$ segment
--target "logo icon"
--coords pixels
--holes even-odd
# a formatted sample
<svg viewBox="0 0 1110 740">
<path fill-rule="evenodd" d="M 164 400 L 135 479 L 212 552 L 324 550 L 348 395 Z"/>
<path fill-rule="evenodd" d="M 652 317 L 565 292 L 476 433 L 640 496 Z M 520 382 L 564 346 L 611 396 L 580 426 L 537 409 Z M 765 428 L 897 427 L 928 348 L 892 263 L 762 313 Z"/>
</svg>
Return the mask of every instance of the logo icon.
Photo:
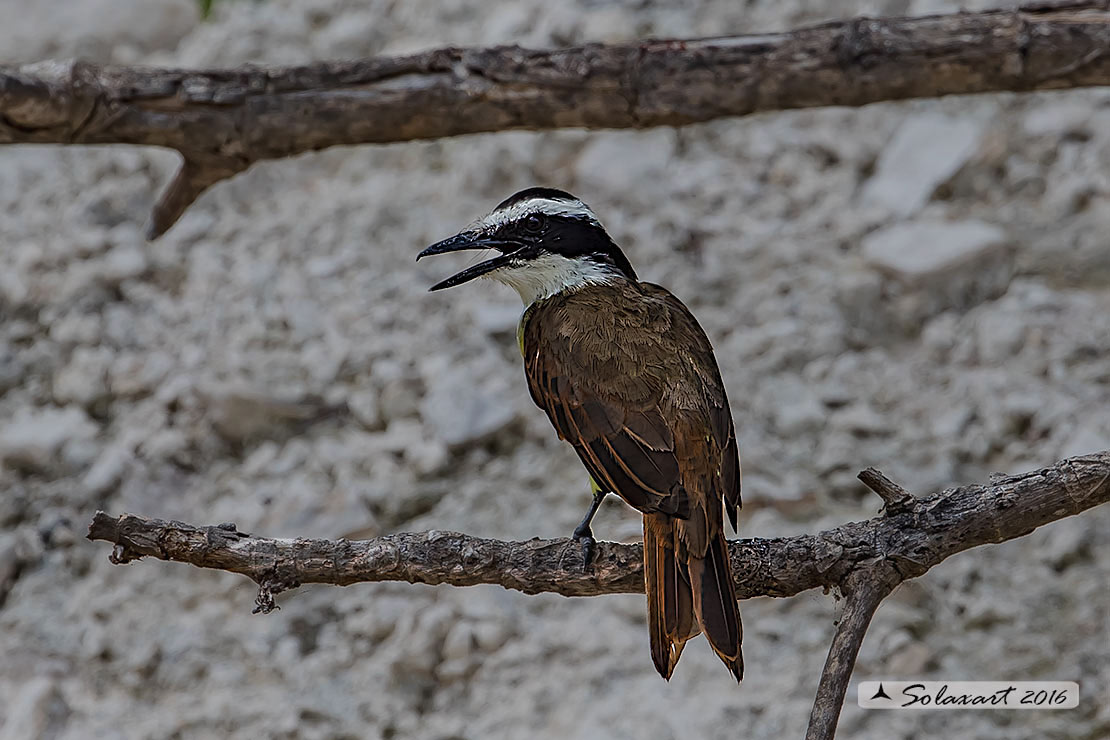
<svg viewBox="0 0 1110 740">
<path fill-rule="evenodd" d="M 872 700 L 879 699 L 885 699 L 890 700 L 891 698 L 885 691 L 882 683 L 880 682 L 877 690 L 871 698 Z"/>
</svg>

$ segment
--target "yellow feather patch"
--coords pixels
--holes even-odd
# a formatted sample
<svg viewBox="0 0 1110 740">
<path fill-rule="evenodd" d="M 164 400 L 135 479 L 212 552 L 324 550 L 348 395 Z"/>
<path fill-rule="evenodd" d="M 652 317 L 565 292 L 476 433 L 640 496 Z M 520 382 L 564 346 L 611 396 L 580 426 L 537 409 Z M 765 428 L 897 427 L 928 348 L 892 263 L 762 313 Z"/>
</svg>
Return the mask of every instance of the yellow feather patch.
<svg viewBox="0 0 1110 740">
<path fill-rule="evenodd" d="M 518 325 L 517 334 L 518 346 L 522 359 L 524 356 L 524 332 L 527 320 L 535 304 L 533 303 L 524 310 Z"/>
</svg>

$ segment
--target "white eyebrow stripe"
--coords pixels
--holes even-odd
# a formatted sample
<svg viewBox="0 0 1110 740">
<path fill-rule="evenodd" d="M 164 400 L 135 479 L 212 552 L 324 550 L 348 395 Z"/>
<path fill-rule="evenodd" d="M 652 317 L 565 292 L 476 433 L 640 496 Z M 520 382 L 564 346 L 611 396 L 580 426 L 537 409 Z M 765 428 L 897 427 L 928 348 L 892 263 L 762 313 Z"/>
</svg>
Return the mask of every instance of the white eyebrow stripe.
<svg viewBox="0 0 1110 740">
<path fill-rule="evenodd" d="M 579 201 L 572 201 L 543 198 L 529 198 L 502 209 L 496 210 L 474 222 L 470 228 L 478 231 L 494 229 L 521 219 L 530 213 L 540 213 L 551 216 L 561 216 L 585 219 L 595 224 L 599 223 L 598 219 L 589 207 Z"/>
</svg>

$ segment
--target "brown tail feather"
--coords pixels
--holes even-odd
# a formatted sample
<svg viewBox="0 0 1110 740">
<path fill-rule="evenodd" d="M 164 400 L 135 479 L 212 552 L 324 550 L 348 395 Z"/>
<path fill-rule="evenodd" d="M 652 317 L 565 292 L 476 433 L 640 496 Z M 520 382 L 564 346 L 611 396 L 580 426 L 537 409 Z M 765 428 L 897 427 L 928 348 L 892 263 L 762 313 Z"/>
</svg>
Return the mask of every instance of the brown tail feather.
<svg viewBox="0 0 1110 740">
<path fill-rule="evenodd" d="M 644 518 L 645 587 L 648 604 L 648 624 L 652 658 L 657 670 L 663 678 L 669 679 L 687 640 L 701 632 L 705 633 L 712 648 L 739 682 L 743 676 L 743 661 L 741 652 L 742 628 L 729 565 L 727 546 L 723 531 L 710 541 L 705 558 L 689 557 L 686 565 L 679 563 L 676 553 L 672 517 L 649 513 Z"/>
<path fill-rule="evenodd" d="M 722 530 L 710 543 L 705 558 L 689 557 L 690 580 L 692 585 L 694 613 L 713 650 L 733 674 L 738 682 L 743 678 L 743 662 L 741 649 L 742 627 L 729 564 L 726 541 Z"/>
<path fill-rule="evenodd" d="M 699 632 L 694 614 L 694 598 L 689 584 L 676 560 L 673 539 L 673 529 L 669 516 L 649 514 L 644 519 L 645 590 L 647 594 L 649 635 L 653 662 L 657 670 L 664 679 L 669 679 L 687 640 Z"/>
</svg>

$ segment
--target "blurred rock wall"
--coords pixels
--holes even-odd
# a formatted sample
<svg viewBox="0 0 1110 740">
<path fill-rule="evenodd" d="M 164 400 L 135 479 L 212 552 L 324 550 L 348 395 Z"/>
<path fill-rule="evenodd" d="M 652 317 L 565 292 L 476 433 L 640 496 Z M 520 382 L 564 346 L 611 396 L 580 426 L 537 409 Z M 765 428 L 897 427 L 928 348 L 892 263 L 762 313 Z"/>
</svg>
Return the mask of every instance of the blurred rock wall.
<svg viewBox="0 0 1110 740">
<path fill-rule="evenodd" d="M 874 464 L 911 489 L 928 491 L 1048 464 L 1061 457 L 1110 447 L 1110 90 L 1004 95 L 785 113 L 644 132 L 515 133 L 326 152 L 262 165 L 206 194 L 161 241 L 144 243 L 142 223 L 177 162 L 171 152 L 130 148 L 0 148 L 0 739 L 45 738 L 789 738 L 802 736 L 838 607 L 822 594 L 744 602 L 747 678 L 738 689 L 701 640 L 692 643 L 669 685 L 650 666 L 642 596 L 578 599 L 396 584 L 296 590 L 272 616 L 251 616 L 253 588 L 241 578 L 152 561 L 111 567 L 105 546 L 82 539 L 96 508 L 207 523 L 234 521 L 245 531 L 278 536 L 351 536 L 437 528 L 503 538 L 568 535 L 589 502 L 584 472 L 528 398 L 513 337 L 520 307 L 512 292 L 488 283 L 430 296 L 425 289 L 454 265 L 412 262 L 421 246 L 450 234 L 515 190 L 538 183 L 569 189 L 591 203 L 645 278 L 665 284 L 690 305 L 714 340 L 736 418 L 745 473 L 743 535 L 768 536 L 811 531 L 875 514 L 880 502 L 855 480 L 857 470 Z M 397 53 L 450 44 L 518 43 L 530 46 L 777 30 L 842 16 L 955 11 L 951 2 L 642 2 L 225 0 L 205 22 L 187 0 L 1 0 L 0 61 L 76 56 L 116 63 L 215 67 Z M 1001 546 L 965 553 L 900 589 L 880 610 L 863 649 L 856 677 L 1079 680 L 1081 708 L 1062 712 L 869 713 L 846 706 L 842 737 L 1092 738 L 1110 736 L 1110 511 L 1102 508 Z M 636 513 L 610 500 L 594 525 L 599 538 L 634 541 L 640 535 Z"/>
</svg>

